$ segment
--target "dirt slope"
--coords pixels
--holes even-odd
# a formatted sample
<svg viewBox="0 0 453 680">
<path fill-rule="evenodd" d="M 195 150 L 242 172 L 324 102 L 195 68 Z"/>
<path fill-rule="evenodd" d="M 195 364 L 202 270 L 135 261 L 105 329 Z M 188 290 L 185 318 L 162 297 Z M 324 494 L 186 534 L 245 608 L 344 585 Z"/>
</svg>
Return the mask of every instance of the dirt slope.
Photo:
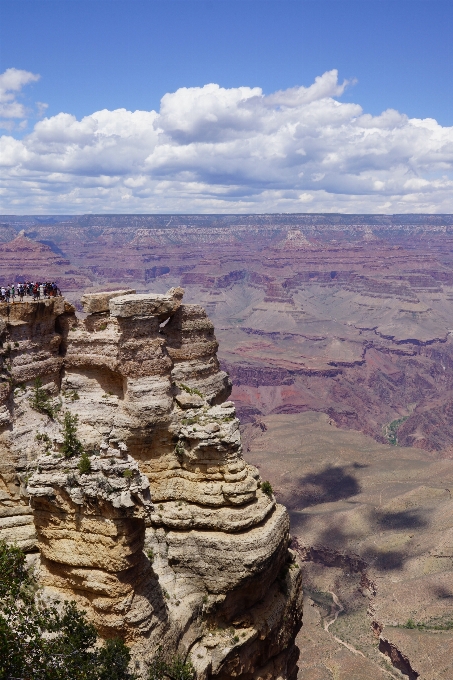
<svg viewBox="0 0 453 680">
<path fill-rule="evenodd" d="M 428 680 L 452 678 L 453 626 L 453 460 L 435 460 L 422 450 L 382 445 L 362 434 L 341 430 L 324 414 L 308 412 L 294 415 L 270 415 L 262 420 L 263 429 L 249 425 L 249 458 L 258 468 L 263 478 L 270 480 L 278 496 L 290 509 L 294 542 L 304 562 L 305 593 L 314 603 L 319 614 L 314 615 L 307 598 L 304 613 L 304 624 L 299 640 L 301 651 L 301 679 L 352 677 L 382 677 L 365 670 L 372 663 L 388 671 L 387 653 L 404 669 L 407 677 L 419 677 Z M 332 592 L 344 609 L 326 633 L 320 624 L 337 611 Z M 333 636 L 355 649 L 355 653 L 336 641 Z M 312 659 L 316 648 L 316 664 Z"/>
</svg>

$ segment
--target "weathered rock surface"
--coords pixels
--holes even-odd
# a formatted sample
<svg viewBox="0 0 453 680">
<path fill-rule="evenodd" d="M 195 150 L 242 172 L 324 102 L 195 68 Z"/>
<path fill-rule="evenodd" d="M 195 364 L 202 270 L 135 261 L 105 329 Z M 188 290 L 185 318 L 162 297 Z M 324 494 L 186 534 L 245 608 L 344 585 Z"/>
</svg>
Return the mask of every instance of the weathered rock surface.
<svg viewBox="0 0 453 680">
<path fill-rule="evenodd" d="M 137 463 L 125 453 L 125 448 L 113 443 L 104 445 L 97 456 L 92 456 L 90 473 L 81 475 L 78 469 L 79 458 L 64 459 L 58 452 L 42 456 L 37 461 L 37 468 L 30 480 L 27 490 L 30 495 L 41 558 L 40 581 L 51 590 L 72 600 L 75 596 L 81 606 L 88 609 L 99 631 L 108 637 L 120 632 L 129 640 L 137 639 L 165 621 L 165 608 L 156 577 L 144 552 L 145 524 L 151 513 L 149 483 L 146 476 L 140 474 Z"/>
<path fill-rule="evenodd" d="M 239 425 L 233 402 L 226 401 L 232 388 L 228 376 L 219 367 L 213 326 L 202 307 L 182 304 L 183 290 L 176 287 L 164 295 L 139 295 L 129 292 L 84 295 L 83 303 L 87 316 L 82 321 L 63 298 L 0 307 L 3 380 L 0 387 L 0 444 L 2 455 L 0 471 L 0 536 L 17 541 L 29 550 L 40 548 L 40 580 L 49 596 L 76 599 L 104 636 L 120 634 L 131 643 L 138 663 L 144 665 L 164 641 L 167 651 L 189 653 L 200 679 L 237 677 L 246 680 L 296 677 L 298 652 L 293 640 L 301 624 L 301 575 L 290 546 L 288 512 L 261 488 L 260 473 L 243 459 Z M 82 473 L 80 455 L 66 458 L 61 416 L 67 412 L 77 417 L 77 436 L 90 456 L 90 470 Z M 36 377 L 41 379 L 44 396 L 44 407 L 36 404 Z"/>
<path fill-rule="evenodd" d="M 129 289 L 125 290 L 120 290 L 108 292 L 90 293 L 82 296 L 81 301 L 84 313 L 91 314 L 105 312 L 109 312 L 109 304 L 111 299 L 122 296 L 136 293 L 135 289 Z"/>
</svg>

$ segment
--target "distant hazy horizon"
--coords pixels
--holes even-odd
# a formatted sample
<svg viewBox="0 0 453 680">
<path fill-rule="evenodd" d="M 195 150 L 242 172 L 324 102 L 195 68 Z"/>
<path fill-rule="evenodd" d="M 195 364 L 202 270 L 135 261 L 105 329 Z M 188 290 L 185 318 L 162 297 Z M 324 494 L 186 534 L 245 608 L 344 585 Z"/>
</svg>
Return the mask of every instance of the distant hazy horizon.
<svg viewBox="0 0 453 680">
<path fill-rule="evenodd" d="M 211 218 L 217 222 L 228 221 L 233 225 L 233 218 L 243 221 L 247 218 L 272 218 L 272 225 L 284 224 L 288 219 L 307 218 L 307 224 L 316 222 L 316 218 L 323 218 L 327 224 L 334 222 L 350 226 L 352 218 L 360 218 L 362 225 L 373 224 L 409 224 L 413 222 L 425 227 L 428 217 L 431 225 L 436 226 L 446 223 L 453 227 L 453 213 L 345 213 L 323 212 L 316 213 L 288 212 L 275 213 L 270 212 L 254 213 L 168 213 L 142 213 L 138 212 L 130 213 L 92 213 L 6 214 L 0 214 L 0 221 L 4 220 L 6 224 L 16 224 L 29 219 L 35 220 L 40 224 L 45 224 L 46 220 L 54 223 L 61 219 L 69 222 L 81 220 L 87 222 L 91 222 L 89 218 L 106 220 L 111 219 L 123 222 L 128 219 L 147 218 L 157 223 L 160 218 L 166 220 L 170 217 L 181 219 L 186 218 L 190 220 L 196 218 L 207 220 Z M 178 223 L 171 223 L 172 228 Z"/>
</svg>

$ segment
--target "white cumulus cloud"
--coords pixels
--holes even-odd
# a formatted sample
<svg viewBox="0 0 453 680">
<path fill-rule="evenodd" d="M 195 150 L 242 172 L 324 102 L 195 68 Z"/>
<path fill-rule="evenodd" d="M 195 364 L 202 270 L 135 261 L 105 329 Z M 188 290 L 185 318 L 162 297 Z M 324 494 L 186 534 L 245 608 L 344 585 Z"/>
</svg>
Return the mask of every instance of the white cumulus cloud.
<svg viewBox="0 0 453 680">
<path fill-rule="evenodd" d="M 85 212 L 323 212 L 453 212 L 453 128 L 440 126 L 434 119 L 411 119 L 392 108 L 375 117 L 363 111 L 360 105 L 339 100 L 348 82 L 339 82 L 336 69 L 317 77 L 313 84 L 265 95 L 259 87 L 222 88 L 215 83 L 164 94 L 159 111 L 100 110 L 79 120 L 67 112 L 38 121 L 31 132 L 20 140 L 6 134 L 0 137 L 0 212 L 32 213 Z M 0 104 L 15 105 L 14 93 L 38 76 L 10 69 L 0 76 Z"/>
<path fill-rule="evenodd" d="M 9 68 L 0 75 L 0 127 L 12 128 L 14 124 L 12 119 L 24 119 L 27 114 L 27 108 L 17 99 L 24 86 L 39 80 L 40 76 L 27 71 L 13 68 Z M 46 106 L 41 103 L 40 106 Z"/>
</svg>

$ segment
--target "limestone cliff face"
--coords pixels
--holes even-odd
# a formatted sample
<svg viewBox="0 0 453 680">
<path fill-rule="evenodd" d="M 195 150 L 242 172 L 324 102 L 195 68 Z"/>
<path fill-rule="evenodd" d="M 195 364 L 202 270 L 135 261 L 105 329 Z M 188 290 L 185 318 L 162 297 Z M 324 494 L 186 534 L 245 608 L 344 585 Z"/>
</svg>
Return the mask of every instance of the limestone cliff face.
<svg viewBox="0 0 453 680">
<path fill-rule="evenodd" d="M 214 328 L 202 307 L 182 304 L 183 289 L 172 289 L 165 295 L 137 295 L 132 291 L 88 295 L 82 298 L 87 317 L 78 319 L 72 307 L 60 299 L 0 307 L 1 337 L 3 344 L 3 382 L 0 388 L 1 447 L 0 488 L 0 537 L 18 538 L 28 550 L 34 545 L 34 525 L 41 557 L 40 578 L 48 592 L 80 601 L 103 635 L 121 634 L 131 643 L 138 663 L 147 663 L 162 642 L 168 650 L 189 652 L 200 679 L 237 677 L 244 679 L 295 678 L 298 653 L 293 641 L 301 623 L 301 575 L 289 548 L 289 522 L 286 510 L 262 489 L 258 471 L 243 460 L 239 427 L 233 403 L 227 401 L 231 387 L 228 376 L 219 369 Z M 67 411 L 78 418 L 78 436 L 90 457 L 90 471 L 80 472 L 80 456 L 63 456 L 61 415 Z M 33 381 L 40 376 L 55 417 L 35 409 Z"/>
</svg>

